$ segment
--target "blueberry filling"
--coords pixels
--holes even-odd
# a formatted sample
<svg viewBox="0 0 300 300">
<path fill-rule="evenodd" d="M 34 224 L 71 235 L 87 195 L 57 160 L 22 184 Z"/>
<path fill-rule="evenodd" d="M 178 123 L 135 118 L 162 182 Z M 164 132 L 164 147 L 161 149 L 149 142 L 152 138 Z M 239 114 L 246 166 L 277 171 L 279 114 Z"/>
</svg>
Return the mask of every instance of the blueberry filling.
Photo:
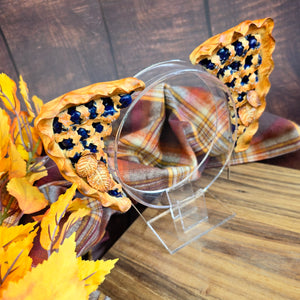
<svg viewBox="0 0 300 300">
<path fill-rule="evenodd" d="M 210 60 L 206 58 L 202 60 L 198 63 L 208 69 L 213 70 L 215 69 L 215 64 L 210 61 Z"/>
<path fill-rule="evenodd" d="M 72 107 L 68 108 L 68 114 L 72 117 L 69 119 L 72 119 L 70 120 L 76 124 L 80 124 L 82 120 L 81 119 L 80 117 L 81 113 L 75 110 L 77 109 L 75 107 Z"/>
<path fill-rule="evenodd" d="M 77 131 L 80 136 L 81 136 L 80 140 L 83 140 L 88 138 L 89 137 L 88 132 L 89 134 L 89 131 L 83 128 L 79 128 Z"/>
<path fill-rule="evenodd" d="M 230 100 L 230 95 L 226 92 L 225 91 L 225 96 L 227 101 L 230 102 L 231 98 Z"/>
<path fill-rule="evenodd" d="M 247 56 L 245 60 L 244 69 L 246 69 L 250 67 L 251 67 L 252 63 L 252 59 L 253 57 L 254 56 L 250 55 L 248 56 Z"/>
<path fill-rule="evenodd" d="M 241 85 L 244 85 L 248 83 L 249 81 L 249 79 L 250 75 L 246 75 L 242 78 Z"/>
<path fill-rule="evenodd" d="M 61 149 L 70 150 L 74 147 L 75 143 L 74 145 L 73 142 L 71 138 L 67 139 L 62 139 L 64 140 L 58 143 Z"/>
<path fill-rule="evenodd" d="M 76 152 L 76 154 L 71 158 L 70 159 L 73 165 L 78 162 L 78 161 L 81 156 L 80 154 Z"/>
<path fill-rule="evenodd" d="M 93 123 L 92 126 L 94 127 L 96 132 L 101 133 L 103 130 L 103 125 L 100 124 L 102 123 L 97 122 L 99 123 Z"/>
<path fill-rule="evenodd" d="M 232 133 L 236 130 L 236 126 L 233 124 L 231 124 L 231 129 Z"/>
<path fill-rule="evenodd" d="M 122 195 L 120 191 L 119 193 L 117 189 L 114 190 L 109 190 L 108 193 L 110 196 L 117 197 L 122 197 Z"/>
<path fill-rule="evenodd" d="M 256 77 L 255 76 L 255 81 L 258 82 L 258 71 L 257 69 L 254 73 Z"/>
<path fill-rule="evenodd" d="M 91 143 L 86 147 L 93 153 L 97 153 L 97 146 Z"/>
<path fill-rule="evenodd" d="M 262 57 L 258 54 L 258 64 L 257 62 L 258 66 L 261 65 L 262 61 Z"/>
<path fill-rule="evenodd" d="M 89 102 L 84 105 L 89 109 L 90 117 L 89 115 L 90 119 L 94 119 L 97 118 L 97 108 L 95 103 L 96 102 L 92 100 L 92 101 Z"/>
<path fill-rule="evenodd" d="M 92 108 L 94 106 L 95 102 L 93 100 L 89 102 L 84 104 L 84 106 L 86 106 L 88 108 Z"/>
<path fill-rule="evenodd" d="M 237 61 L 236 61 L 232 63 L 228 66 L 232 69 L 231 74 L 234 72 L 238 71 L 241 65 L 241 63 Z"/>
<path fill-rule="evenodd" d="M 246 93 L 245 92 L 241 92 L 243 93 L 239 94 L 237 98 L 238 102 L 244 101 L 243 100 L 246 95 Z"/>
<path fill-rule="evenodd" d="M 244 48 L 242 43 L 239 41 L 237 41 L 232 44 L 234 46 L 235 50 L 237 56 L 244 56 L 246 54 L 246 50 L 244 53 Z"/>
<path fill-rule="evenodd" d="M 235 84 L 235 82 L 236 78 L 235 78 L 230 82 L 224 83 L 230 88 L 234 88 Z"/>
<path fill-rule="evenodd" d="M 94 119 L 97 118 L 97 108 L 94 106 L 90 108 L 89 111 L 90 115 L 90 119 Z"/>
<path fill-rule="evenodd" d="M 118 105 L 118 108 L 123 108 L 127 107 L 131 104 L 132 100 L 132 98 L 130 94 L 128 94 L 121 96 L 121 97 L 119 101 L 121 105 Z"/>
<path fill-rule="evenodd" d="M 218 71 L 217 76 L 218 78 L 223 77 L 225 73 L 225 69 L 223 68 L 222 68 Z"/>
<path fill-rule="evenodd" d="M 252 49 L 258 48 L 260 45 L 260 44 L 256 39 L 254 36 L 250 35 L 249 35 L 247 36 L 246 37 L 247 41 L 248 39 L 249 44 L 249 48 Z"/>
<path fill-rule="evenodd" d="M 217 53 L 217 54 L 220 58 L 222 64 L 224 64 L 228 59 L 230 55 L 230 51 L 225 47 L 223 48 L 221 48 Z"/>
<path fill-rule="evenodd" d="M 88 149 L 87 145 L 87 141 L 85 140 L 81 140 L 80 139 L 81 143 L 85 149 Z"/>
<path fill-rule="evenodd" d="M 111 98 L 104 98 L 102 99 L 103 103 L 104 107 L 105 105 L 105 110 L 103 114 L 102 115 L 103 117 L 107 117 L 108 115 L 112 115 L 112 116 L 117 112 L 114 107 L 114 104 Z"/>
<path fill-rule="evenodd" d="M 217 76 L 219 78 L 224 76 L 226 71 L 229 70 L 231 70 L 230 66 L 224 66 L 224 68 L 222 68 L 218 71 Z"/>
<path fill-rule="evenodd" d="M 100 159 L 100 161 L 101 161 L 106 164 L 107 163 L 106 158 L 105 160 L 102 156 Z"/>
<path fill-rule="evenodd" d="M 53 121 L 53 129 L 54 133 L 58 133 L 58 134 L 62 132 L 63 131 L 62 122 L 61 124 L 58 120 L 58 117 L 55 117 Z"/>
</svg>

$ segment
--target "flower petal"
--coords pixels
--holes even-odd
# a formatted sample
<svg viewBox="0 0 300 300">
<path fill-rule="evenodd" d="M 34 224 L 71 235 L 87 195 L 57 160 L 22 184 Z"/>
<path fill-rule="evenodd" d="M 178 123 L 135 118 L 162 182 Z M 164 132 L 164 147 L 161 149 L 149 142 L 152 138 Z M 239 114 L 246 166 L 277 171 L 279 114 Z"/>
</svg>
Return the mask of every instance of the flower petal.
<svg viewBox="0 0 300 300">
<path fill-rule="evenodd" d="M 5 107 L 10 111 L 14 113 L 19 113 L 20 111 L 20 103 L 16 95 L 17 87 L 15 82 L 5 74 L 1 72 L 0 77 L 0 98 L 2 101 Z"/>
<path fill-rule="evenodd" d="M 43 105 L 43 100 L 38 97 L 35 94 L 32 98 L 33 104 L 34 102 L 35 109 L 38 115 L 40 112 L 41 108 Z"/>
<path fill-rule="evenodd" d="M 34 118 L 35 116 L 35 114 L 32 108 L 30 101 L 28 88 L 26 82 L 24 81 L 22 76 L 20 74 L 19 85 L 20 92 L 23 98 L 28 112 L 30 116 L 30 117 Z"/>
<path fill-rule="evenodd" d="M 48 172 L 45 166 L 42 165 L 42 163 L 40 163 L 41 167 L 40 165 L 39 172 L 35 172 L 31 173 L 30 174 L 26 176 L 27 180 L 33 185 L 36 181 L 48 175 Z M 39 166 L 39 164 L 36 165 Z"/>
<path fill-rule="evenodd" d="M 4 158 L 7 153 L 7 151 L 10 139 L 10 119 L 8 115 L 4 110 L 0 108 L 0 159 Z"/>
<path fill-rule="evenodd" d="M 8 158 L 3 158 L 1 159 L 0 170 L 0 178 L 1 180 L 2 176 L 8 172 L 10 168 L 10 159 Z"/>
<path fill-rule="evenodd" d="M 10 179 L 16 177 L 24 177 L 26 174 L 26 163 L 24 159 L 23 159 L 21 155 L 18 151 L 14 143 L 10 142 L 9 153 L 10 164 L 9 177 Z"/>
<path fill-rule="evenodd" d="M 9 193 L 17 199 L 20 209 L 26 214 L 34 213 L 44 208 L 48 205 L 48 202 L 44 195 L 39 190 L 36 186 L 32 186 L 29 181 L 25 178 L 12 178 L 7 185 L 7 189 Z"/>
</svg>

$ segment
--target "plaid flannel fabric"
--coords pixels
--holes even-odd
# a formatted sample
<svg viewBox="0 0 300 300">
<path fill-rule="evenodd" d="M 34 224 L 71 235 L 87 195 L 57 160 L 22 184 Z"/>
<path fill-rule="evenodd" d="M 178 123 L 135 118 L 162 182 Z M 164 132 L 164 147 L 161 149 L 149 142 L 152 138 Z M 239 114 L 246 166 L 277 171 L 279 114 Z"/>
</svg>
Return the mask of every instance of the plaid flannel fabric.
<svg viewBox="0 0 300 300">
<path fill-rule="evenodd" d="M 209 154 L 212 158 L 217 157 L 222 160 L 222 152 L 226 157 L 226 152 L 230 146 L 228 136 L 229 129 L 227 109 L 223 108 L 225 101 L 217 102 L 217 108 L 213 103 L 211 94 L 201 88 L 177 86 L 169 86 L 165 84 L 161 84 L 148 92 L 136 105 L 127 119 L 123 128 L 118 149 L 118 167 L 124 182 L 139 189 L 156 190 L 170 186 L 181 180 L 195 168 L 207 153 L 214 139 L 214 145 Z M 273 115 L 265 111 L 260 120 L 259 130 L 254 137 L 248 150 L 238 153 L 233 152 L 231 158 L 231 164 L 237 164 L 256 161 L 281 155 L 300 149 L 300 129 L 298 125 L 288 120 Z M 213 164 L 208 163 L 198 170 L 201 174 L 203 169 Z M 215 120 L 218 113 L 218 121 Z"/>
</svg>

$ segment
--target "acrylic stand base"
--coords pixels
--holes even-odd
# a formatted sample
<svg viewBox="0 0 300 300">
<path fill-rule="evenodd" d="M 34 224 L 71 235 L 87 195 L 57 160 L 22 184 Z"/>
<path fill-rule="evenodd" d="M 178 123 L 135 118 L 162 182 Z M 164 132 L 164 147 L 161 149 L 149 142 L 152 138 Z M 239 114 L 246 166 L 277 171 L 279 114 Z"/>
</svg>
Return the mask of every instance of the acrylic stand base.
<svg viewBox="0 0 300 300">
<path fill-rule="evenodd" d="M 214 76 L 206 72 L 199 66 L 194 66 L 187 62 L 179 60 L 173 60 L 152 65 L 133 76 L 145 82 L 146 87 L 143 91 L 132 94 L 133 101 L 124 115 L 118 127 L 115 137 L 113 156 L 114 163 L 111 169 L 115 171 L 116 179 L 121 183 L 124 190 L 130 197 L 148 208 L 141 215 L 148 226 L 170 253 L 174 253 L 195 240 L 234 217 L 233 213 L 208 191 L 213 184 L 228 164 L 236 141 L 236 132 L 231 130 L 238 125 L 231 120 L 237 120 L 235 104 L 227 87 Z M 158 129 L 158 123 L 154 125 L 142 122 L 132 123 L 137 117 L 149 120 L 149 115 L 155 119 L 151 112 L 145 111 L 149 106 L 149 102 L 158 91 L 163 92 L 165 117 L 162 127 L 167 127 Z M 141 163 L 150 168 L 152 174 L 145 174 L 141 180 L 136 178 L 131 181 L 131 176 L 126 176 L 135 169 L 125 169 L 132 163 Z M 158 175 L 158 183 L 156 187 L 152 177 L 155 169 L 159 175 L 162 167 L 171 171 L 167 181 Z M 184 92 L 181 97 L 174 96 L 179 87 L 188 87 L 197 92 L 193 97 L 185 99 L 186 95 L 193 92 Z M 144 133 L 149 134 L 150 125 L 153 130 L 161 132 L 145 144 L 143 140 Z M 187 154 L 193 156 L 193 163 L 189 160 L 188 169 L 185 165 Z M 171 146 L 164 146 L 163 142 L 168 133 Z M 155 158 L 148 159 L 152 154 L 152 149 L 157 149 Z M 129 164 L 124 163 L 119 171 L 119 163 L 128 159 Z M 179 155 L 178 149 L 183 149 L 184 155 Z M 170 127 L 174 128 L 174 133 L 170 134 Z M 169 157 L 164 162 L 160 157 Z M 173 149 L 174 145 L 179 145 L 177 150 Z M 173 154 L 176 159 L 169 161 Z M 145 153 L 142 148 L 147 144 Z M 143 117 L 140 112 L 146 112 Z"/>
<path fill-rule="evenodd" d="M 147 207 L 146 212 L 142 213 L 136 206 L 134 206 L 149 227 L 168 251 L 172 254 L 192 242 L 219 226 L 223 224 L 235 216 L 225 205 L 210 192 L 198 193 L 198 195 L 192 199 L 188 199 L 175 205 L 166 210 L 159 210 Z"/>
</svg>

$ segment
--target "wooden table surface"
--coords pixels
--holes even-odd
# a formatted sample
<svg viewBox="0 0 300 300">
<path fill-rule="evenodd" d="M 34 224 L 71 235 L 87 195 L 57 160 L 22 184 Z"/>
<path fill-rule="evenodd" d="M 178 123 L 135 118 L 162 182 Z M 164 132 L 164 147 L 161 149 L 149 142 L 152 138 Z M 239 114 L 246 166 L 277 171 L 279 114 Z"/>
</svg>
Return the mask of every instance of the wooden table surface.
<svg viewBox="0 0 300 300">
<path fill-rule="evenodd" d="M 104 258 L 119 258 L 116 267 L 101 286 L 100 290 L 106 295 L 115 299 L 220 299 L 300 299 L 300 171 L 257 163 L 231 167 L 229 181 L 223 175 L 212 187 L 212 192 L 228 207 L 236 213 L 235 217 L 172 255 L 165 249 L 140 216 L 128 230 L 107 253 Z M 147 208 L 144 214 L 153 214 Z"/>
</svg>

